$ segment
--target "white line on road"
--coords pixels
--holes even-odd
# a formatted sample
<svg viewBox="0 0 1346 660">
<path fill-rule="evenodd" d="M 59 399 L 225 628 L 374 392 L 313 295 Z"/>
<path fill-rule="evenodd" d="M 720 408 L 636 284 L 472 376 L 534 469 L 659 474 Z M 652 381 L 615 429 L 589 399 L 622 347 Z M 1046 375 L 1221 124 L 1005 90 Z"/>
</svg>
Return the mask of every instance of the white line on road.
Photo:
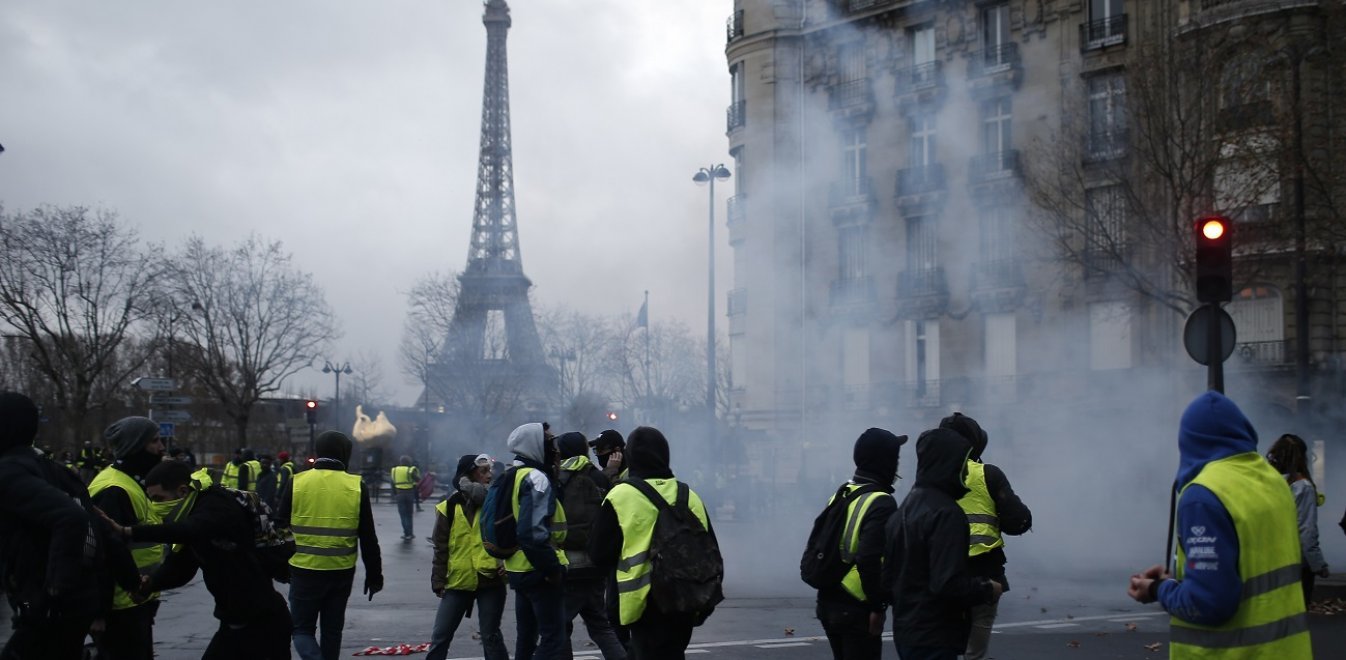
<svg viewBox="0 0 1346 660">
<path fill-rule="evenodd" d="M 1033 627 L 1040 629 L 1055 629 L 1071 627 L 1077 627 L 1081 624 L 1073 623 L 1057 623 L 1055 624 L 1038 625 Z"/>
<path fill-rule="evenodd" d="M 1065 619 L 1042 620 L 995 624 L 994 629 L 1004 629 L 1024 627 L 1037 627 L 1047 624 L 1092 621 L 1105 621 L 1130 622 L 1135 619 L 1158 616 L 1164 616 L 1165 612 L 1145 612 L 1127 616 L 1124 620 L 1120 615 L 1115 614 L 1081 617 Z"/>
<path fill-rule="evenodd" d="M 762 644 L 756 645 L 756 648 L 765 649 L 776 649 L 794 647 L 799 647 L 810 646 L 811 644 L 804 642 L 789 642 L 791 643 L 769 644 Z"/>
</svg>

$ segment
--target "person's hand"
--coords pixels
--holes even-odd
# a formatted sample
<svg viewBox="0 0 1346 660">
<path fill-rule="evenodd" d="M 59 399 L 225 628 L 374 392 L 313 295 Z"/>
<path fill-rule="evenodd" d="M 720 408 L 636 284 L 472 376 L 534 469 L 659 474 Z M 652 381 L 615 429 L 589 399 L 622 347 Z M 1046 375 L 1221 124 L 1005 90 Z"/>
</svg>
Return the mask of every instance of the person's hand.
<svg viewBox="0 0 1346 660">
<path fill-rule="evenodd" d="M 1004 585 L 998 581 L 992 580 L 990 582 L 993 595 L 992 602 L 997 602 L 1000 598 L 1004 591 Z"/>
<path fill-rule="evenodd" d="M 868 631 L 870 635 L 876 637 L 882 635 L 885 623 L 885 612 L 871 612 L 869 615 L 869 622 Z"/>
<path fill-rule="evenodd" d="M 148 600 L 153 591 L 150 578 L 149 576 L 141 576 L 139 585 L 135 592 L 130 594 L 132 601 L 138 604 Z"/>
<path fill-rule="evenodd" d="M 1322 569 L 1316 573 L 1318 577 L 1326 578 L 1330 577 L 1331 573 L 1330 566 L 1324 565 Z"/>
<path fill-rule="evenodd" d="M 1151 567 L 1140 574 L 1140 577 L 1152 580 L 1167 579 L 1171 576 L 1165 571 L 1163 566 L 1155 564 Z"/>
<path fill-rule="evenodd" d="M 382 576 L 370 576 L 366 575 L 363 593 L 367 595 L 369 601 L 372 601 L 374 595 L 383 589 L 384 583 Z"/>
<path fill-rule="evenodd" d="M 441 586 L 436 586 L 431 588 L 435 596 L 442 599 L 445 589 Z"/>
<path fill-rule="evenodd" d="M 615 450 L 608 456 L 607 470 L 614 474 L 616 474 L 620 472 L 623 461 L 623 453 L 619 450 Z"/>
<path fill-rule="evenodd" d="M 1134 574 L 1130 579 L 1127 594 L 1134 600 L 1145 605 L 1154 601 L 1150 598 L 1150 585 L 1156 580 L 1144 577 L 1143 574 Z"/>
</svg>

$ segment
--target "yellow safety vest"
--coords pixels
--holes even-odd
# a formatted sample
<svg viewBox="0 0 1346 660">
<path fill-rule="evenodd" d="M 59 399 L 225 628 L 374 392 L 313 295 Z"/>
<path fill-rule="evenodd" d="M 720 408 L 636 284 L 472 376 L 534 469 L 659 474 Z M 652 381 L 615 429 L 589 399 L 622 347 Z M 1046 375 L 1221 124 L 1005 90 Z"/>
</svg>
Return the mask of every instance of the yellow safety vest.
<svg viewBox="0 0 1346 660">
<path fill-rule="evenodd" d="M 985 466 L 981 463 L 969 460 L 967 464 L 967 474 L 964 485 L 970 490 L 957 502 L 967 516 L 970 530 L 969 545 L 969 556 L 974 557 L 1004 546 L 1000 531 L 997 510 L 986 483 L 985 474 Z"/>
<path fill-rule="evenodd" d="M 568 565 L 568 560 L 561 546 L 565 539 L 567 532 L 565 513 L 561 502 L 557 500 L 554 514 L 549 522 L 551 542 L 561 565 Z M 523 488 L 526 475 L 536 469 L 529 467 L 521 467 L 514 473 L 512 512 L 517 525 L 519 520 L 521 488 Z M 531 572 L 536 569 L 527 558 L 524 552 L 520 550 L 512 555 L 503 562 L 507 571 L 517 573 Z"/>
<path fill-rule="evenodd" d="M 202 467 L 193 472 L 191 476 L 198 490 L 203 490 L 213 485 L 213 480 L 207 467 Z"/>
<path fill-rule="evenodd" d="M 226 488 L 238 489 L 239 485 L 240 466 L 230 461 L 225 464 L 223 469 L 221 478 L 220 485 Z"/>
<path fill-rule="evenodd" d="M 648 556 L 658 509 L 646 496 L 629 483 L 619 483 L 610 490 L 604 501 L 611 504 L 623 535 L 623 542 L 620 558 L 616 568 L 617 589 L 619 596 L 620 623 L 627 626 L 639 620 L 644 613 L 650 588 L 651 570 Z M 678 483 L 675 479 L 646 479 L 648 483 L 671 505 L 676 503 Z M 705 509 L 700 497 L 689 489 L 688 506 L 707 530 L 709 525 Z"/>
<path fill-rule="evenodd" d="M 245 462 L 249 469 L 249 478 L 248 491 L 256 492 L 257 488 L 257 484 L 262 472 L 260 461 L 255 460 Z"/>
<path fill-rule="evenodd" d="M 849 595 L 864 603 L 867 598 L 862 586 L 858 568 L 854 563 L 858 552 L 861 526 L 870 508 L 878 496 L 892 496 L 880 491 L 862 493 L 849 503 L 847 511 L 847 521 L 840 539 L 842 560 L 852 565 L 840 584 Z M 862 485 L 848 484 L 846 494 L 851 494 Z"/>
<path fill-rule="evenodd" d="M 119 488 L 125 492 L 132 505 L 137 525 L 150 525 L 159 524 L 161 520 L 141 486 L 129 475 L 116 468 L 108 468 L 99 472 L 89 484 L 89 491 L 91 498 L 109 487 Z M 133 558 L 142 576 L 150 575 L 158 568 L 162 561 L 165 549 L 161 543 L 134 542 L 129 544 Z M 131 595 L 119 586 L 114 586 L 113 609 L 118 610 L 128 609 L 139 604 L 132 600 Z M 159 595 L 157 591 L 150 596 L 149 600 L 157 599 Z"/>
<path fill-rule="evenodd" d="M 291 566 L 312 570 L 338 570 L 354 568 L 356 562 L 360 507 L 361 477 L 338 470 L 314 469 L 297 474 L 294 479 L 291 504 L 291 525 L 297 549 L 289 562 Z"/>
<path fill-rule="evenodd" d="M 479 507 L 470 522 L 464 514 L 464 508 L 459 504 L 452 505 L 452 512 L 449 511 L 449 501 L 441 501 L 436 507 L 436 511 L 450 519 L 450 533 L 448 541 L 448 559 L 445 589 L 475 591 L 479 584 L 479 576 L 491 577 L 496 575 L 499 565 L 498 561 L 487 553 L 481 540 L 479 528 L 481 511 Z"/>
<path fill-rule="evenodd" d="M 1252 660 L 1257 657 L 1296 660 L 1313 658 L 1301 584 L 1301 559 L 1295 503 L 1286 482 L 1257 452 L 1246 452 L 1206 464 L 1188 486 L 1198 484 L 1213 492 L 1232 518 L 1239 543 L 1238 568 L 1242 584 L 1240 605 L 1231 619 L 1218 626 L 1202 626 L 1171 617 L 1170 659 Z M 1186 566 L 1185 543 L 1179 543 L 1175 576 L 1181 581 Z M 1200 534 L 1201 530 L 1177 530 L 1180 541 L 1187 534 Z"/>
<path fill-rule="evenodd" d="M 414 466 L 399 466 L 391 468 L 391 480 L 394 488 L 400 490 L 409 490 L 415 487 L 416 481 L 412 474 L 417 470 Z"/>
</svg>

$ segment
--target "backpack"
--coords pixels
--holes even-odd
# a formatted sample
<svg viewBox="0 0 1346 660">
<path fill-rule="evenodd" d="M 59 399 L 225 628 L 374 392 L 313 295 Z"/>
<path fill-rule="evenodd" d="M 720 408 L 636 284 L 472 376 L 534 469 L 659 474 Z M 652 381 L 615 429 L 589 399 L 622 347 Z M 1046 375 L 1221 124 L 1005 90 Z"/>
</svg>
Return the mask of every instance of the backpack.
<svg viewBox="0 0 1346 660">
<path fill-rule="evenodd" d="M 677 482 L 678 490 L 675 503 L 671 506 L 652 486 L 642 479 L 634 479 L 628 482 L 645 496 L 658 510 L 648 554 L 651 567 L 649 597 L 660 611 L 667 613 L 705 614 L 723 599 L 722 587 L 724 567 L 719 547 L 714 537 L 689 508 L 690 489 L 685 483 Z"/>
<path fill-rule="evenodd" d="M 295 541 L 291 529 L 287 526 L 281 526 L 276 523 L 269 505 L 255 492 L 224 488 L 244 510 L 252 523 L 254 540 L 252 553 L 263 572 L 271 578 L 281 582 L 289 582 L 289 560 L 295 552 Z"/>
<path fill-rule="evenodd" d="M 506 559 L 518 552 L 517 525 L 513 510 L 513 505 L 515 494 L 515 476 L 519 468 L 515 466 L 506 470 L 500 478 L 492 482 L 482 505 L 480 529 L 484 548 L 490 556 L 500 559 Z"/>
<path fill-rule="evenodd" d="M 875 492 L 862 487 L 847 493 L 848 484 L 843 484 L 824 510 L 816 517 L 801 559 L 800 570 L 801 579 L 810 586 L 819 589 L 834 587 L 840 584 L 854 563 L 843 556 L 842 539 L 847 521 L 849 505 L 862 495 Z"/>
<path fill-rule="evenodd" d="M 589 475 L 589 471 L 595 469 L 591 465 L 580 471 L 562 470 L 558 479 L 560 483 L 559 493 L 561 502 L 565 508 L 567 532 L 565 540 L 562 544 L 563 549 L 575 551 L 586 551 L 588 546 L 588 535 L 593 522 L 596 518 L 604 497 L 604 492 Z"/>
</svg>

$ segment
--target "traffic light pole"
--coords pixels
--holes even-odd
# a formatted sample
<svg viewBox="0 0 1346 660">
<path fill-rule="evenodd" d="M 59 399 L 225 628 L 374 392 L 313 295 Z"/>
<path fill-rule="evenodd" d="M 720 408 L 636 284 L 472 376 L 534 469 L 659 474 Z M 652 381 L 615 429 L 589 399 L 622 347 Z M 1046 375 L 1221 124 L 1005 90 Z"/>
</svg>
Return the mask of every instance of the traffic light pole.
<svg viewBox="0 0 1346 660">
<path fill-rule="evenodd" d="M 309 457 L 313 457 L 316 456 L 315 451 L 315 437 L 316 423 L 312 422 L 309 422 Z"/>
<path fill-rule="evenodd" d="M 1221 325 L 1220 306 L 1218 302 L 1211 302 L 1206 305 L 1209 310 L 1207 324 L 1207 348 L 1206 352 L 1208 371 L 1208 390 L 1224 393 L 1224 389 L 1222 329 Z"/>
</svg>

